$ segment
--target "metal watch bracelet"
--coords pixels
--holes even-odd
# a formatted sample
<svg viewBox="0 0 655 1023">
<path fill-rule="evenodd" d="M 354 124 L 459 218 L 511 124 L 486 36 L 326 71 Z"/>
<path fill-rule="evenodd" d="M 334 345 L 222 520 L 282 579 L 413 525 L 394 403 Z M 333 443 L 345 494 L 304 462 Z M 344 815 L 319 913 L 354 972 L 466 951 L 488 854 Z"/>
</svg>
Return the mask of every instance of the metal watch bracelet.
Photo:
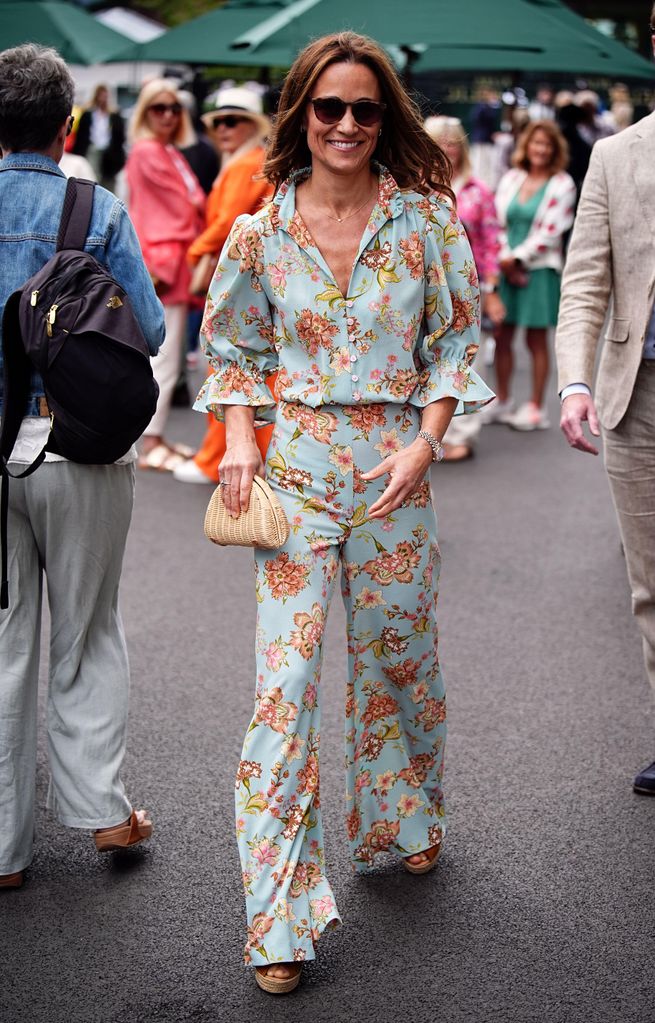
<svg viewBox="0 0 655 1023">
<path fill-rule="evenodd" d="M 442 443 L 428 431 L 420 430 L 417 435 L 426 441 L 432 449 L 433 453 L 432 461 L 439 462 L 444 458 L 444 449 Z"/>
</svg>

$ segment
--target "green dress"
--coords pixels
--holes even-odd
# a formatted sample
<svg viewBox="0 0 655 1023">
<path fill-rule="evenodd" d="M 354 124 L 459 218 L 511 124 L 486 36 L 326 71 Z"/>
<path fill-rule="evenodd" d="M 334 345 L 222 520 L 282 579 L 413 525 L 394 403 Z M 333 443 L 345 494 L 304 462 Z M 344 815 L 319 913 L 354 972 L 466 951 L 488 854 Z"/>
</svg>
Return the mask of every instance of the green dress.
<svg viewBox="0 0 655 1023">
<path fill-rule="evenodd" d="M 506 308 L 505 322 L 511 325 L 540 328 L 557 325 L 560 293 L 560 274 L 552 268 L 530 269 L 528 284 L 524 287 L 512 286 L 502 275 L 499 288 L 500 296 Z M 520 202 L 518 192 L 507 209 L 507 235 L 509 247 L 513 250 L 524 242 L 530 232 L 533 222 L 547 186 L 547 183 L 524 203 Z"/>
</svg>

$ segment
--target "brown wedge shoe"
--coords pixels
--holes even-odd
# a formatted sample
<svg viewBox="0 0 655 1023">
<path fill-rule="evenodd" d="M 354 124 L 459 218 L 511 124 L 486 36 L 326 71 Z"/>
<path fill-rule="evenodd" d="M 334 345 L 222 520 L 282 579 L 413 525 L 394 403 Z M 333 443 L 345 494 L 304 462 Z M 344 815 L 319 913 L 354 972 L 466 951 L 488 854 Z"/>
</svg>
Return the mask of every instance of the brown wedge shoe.
<svg viewBox="0 0 655 1023">
<path fill-rule="evenodd" d="M 410 873 L 417 874 L 425 874 L 434 868 L 440 855 L 443 842 L 437 844 L 421 852 L 428 858 L 422 862 L 415 864 L 409 862 L 407 858 L 403 859 L 404 866 Z M 420 853 L 414 855 L 422 855 Z"/>
<path fill-rule="evenodd" d="M 153 827 L 152 822 L 148 820 L 144 810 L 139 812 L 145 815 L 140 818 L 134 809 L 128 821 L 110 828 L 94 832 L 96 849 L 100 852 L 108 852 L 127 848 L 147 839 L 152 835 Z"/>
<path fill-rule="evenodd" d="M 277 995 L 289 993 L 297 987 L 300 981 L 302 965 L 295 963 L 289 964 L 278 964 L 280 965 L 291 966 L 295 969 L 292 975 L 286 978 L 272 977 L 268 975 L 268 967 L 255 967 L 255 976 L 256 982 L 261 989 L 268 993 Z"/>
</svg>

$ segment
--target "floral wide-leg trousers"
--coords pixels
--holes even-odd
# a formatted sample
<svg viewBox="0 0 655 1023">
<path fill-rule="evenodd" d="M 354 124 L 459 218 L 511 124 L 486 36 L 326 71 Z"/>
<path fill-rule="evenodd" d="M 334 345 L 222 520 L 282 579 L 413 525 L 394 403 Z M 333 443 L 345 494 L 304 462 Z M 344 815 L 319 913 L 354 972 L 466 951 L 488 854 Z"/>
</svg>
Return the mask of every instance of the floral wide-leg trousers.
<svg viewBox="0 0 655 1023">
<path fill-rule="evenodd" d="M 419 428 L 419 410 L 411 405 L 381 404 L 358 406 L 326 405 L 317 409 L 281 402 L 267 459 L 266 476 L 283 504 L 292 529 L 287 543 L 278 551 L 256 550 L 257 634 L 257 682 L 254 714 L 246 735 L 236 783 L 237 830 L 248 916 L 247 962 L 256 965 L 313 959 L 319 934 L 341 922 L 326 874 L 319 789 L 320 683 L 323 630 L 340 563 L 341 587 L 347 616 L 348 672 L 346 715 L 347 833 L 356 870 L 367 870 L 378 853 L 388 851 L 407 857 L 437 843 L 446 824 L 441 784 L 446 726 L 444 689 L 438 661 L 436 609 L 439 562 L 435 519 L 427 478 L 404 506 L 383 520 L 367 520 L 367 509 L 387 485 L 385 476 L 367 483 L 360 475 L 414 439 Z"/>
</svg>

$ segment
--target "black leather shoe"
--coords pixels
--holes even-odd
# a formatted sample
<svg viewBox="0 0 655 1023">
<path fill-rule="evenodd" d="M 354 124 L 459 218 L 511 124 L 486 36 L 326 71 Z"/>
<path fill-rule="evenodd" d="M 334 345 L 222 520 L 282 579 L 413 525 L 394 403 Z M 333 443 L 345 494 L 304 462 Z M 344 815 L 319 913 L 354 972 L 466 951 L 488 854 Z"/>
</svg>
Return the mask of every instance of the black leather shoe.
<svg viewBox="0 0 655 1023">
<path fill-rule="evenodd" d="M 655 796 L 655 762 L 653 762 L 636 776 L 634 781 L 633 788 L 634 792 L 642 794 Z"/>
</svg>

